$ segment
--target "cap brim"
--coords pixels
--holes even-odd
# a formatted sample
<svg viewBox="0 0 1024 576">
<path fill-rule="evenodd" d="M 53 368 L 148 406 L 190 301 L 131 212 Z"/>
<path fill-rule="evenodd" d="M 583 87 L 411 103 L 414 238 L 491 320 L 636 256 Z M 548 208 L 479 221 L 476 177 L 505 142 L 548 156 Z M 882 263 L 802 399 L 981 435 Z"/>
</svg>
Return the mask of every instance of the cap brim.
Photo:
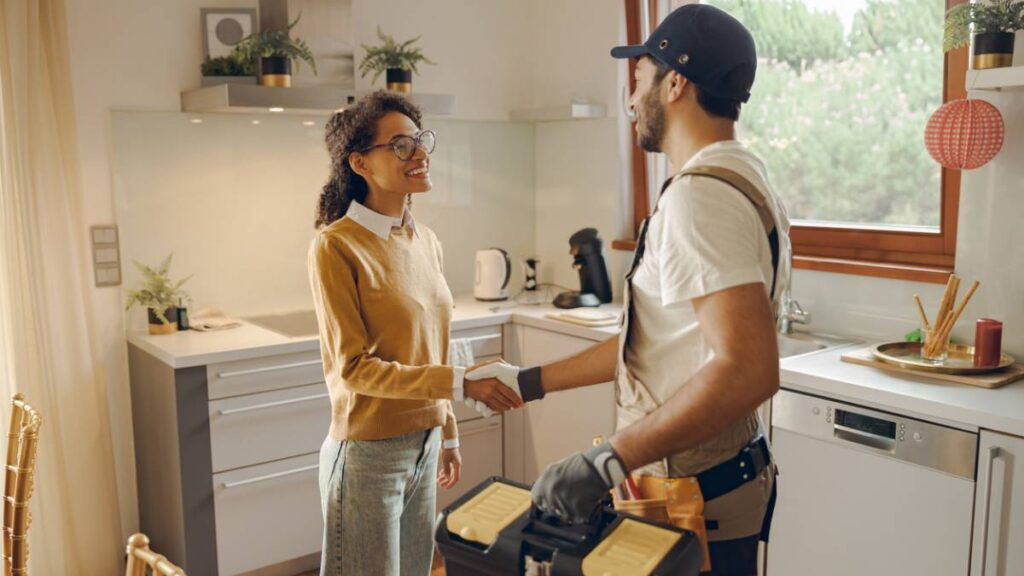
<svg viewBox="0 0 1024 576">
<path fill-rule="evenodd" d="M 648 53 L 646 46 L 642 44 L 638 45 L 630 45 L 614 47 L 611 51 L 611 56 L 618 59 L 633 58 L 642 56 Z"/>
</svg>

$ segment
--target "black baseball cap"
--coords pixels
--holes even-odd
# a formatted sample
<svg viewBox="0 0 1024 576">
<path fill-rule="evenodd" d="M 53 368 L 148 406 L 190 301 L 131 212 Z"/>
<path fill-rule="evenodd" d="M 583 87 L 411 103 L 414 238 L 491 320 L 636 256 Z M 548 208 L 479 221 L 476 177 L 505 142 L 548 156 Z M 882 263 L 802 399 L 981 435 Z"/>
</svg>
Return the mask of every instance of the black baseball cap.
<svg viewBox="0 0 1024 576">
<path fill-rule="evenodd" d="M 757 59 L 753 37 L 743 24 L 721 9 L 705 4 L 687 4 L 671 12 L 653 32 L 644 44 L 614 47 L 611 51 L 613 58 L 636 58 L 647 54 L 677 72 L 713 96 L 747 102 L 755 78 Z"/>
</svg>

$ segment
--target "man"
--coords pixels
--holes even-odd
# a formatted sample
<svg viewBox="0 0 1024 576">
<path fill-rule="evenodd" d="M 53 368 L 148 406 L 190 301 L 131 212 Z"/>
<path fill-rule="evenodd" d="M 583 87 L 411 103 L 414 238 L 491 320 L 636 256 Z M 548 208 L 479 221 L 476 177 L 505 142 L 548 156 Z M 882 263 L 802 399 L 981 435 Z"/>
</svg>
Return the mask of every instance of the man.
<svg viewBox="0 0 1024 576">
<path fill-rule="evenodd" d="M 514 385 L 525 401 L 537 400 L 547 393 L 616 380 L 618 431 L 605 443 L 549 466 L 533 487 L 534 504 L 569 521 L 584 521 L 604 497 L 630 473 L 640 481 L 641 498 L 664 498 L 669 519 L 706 537 L 712 575 L 756 575 L 757 542 L 769 525 L 775 473 L 755 409 L 779 389 L 778 350 L 773 312 L 789 280 L 788 222 L 781 204 L 769 188 L 763 163 L 735 140 L 735 122 L 753 84 L 757 60 L 753 39 L 743 25 L 718 8 L 694 3 L 672 12 L 644 44 L 612 49 L 615 58 L 636 58 L 636 89 L 629 102 L 642 148 L 665 154 L 673 171 L 713 167 L 709 172 L 670 179 L 641 232 L 633 265 L 626 281 L 622 334 L 566 360 L 523 370 L 500 364 L 485 366 L 466 378 L 497 377 Z"/>
</svg>

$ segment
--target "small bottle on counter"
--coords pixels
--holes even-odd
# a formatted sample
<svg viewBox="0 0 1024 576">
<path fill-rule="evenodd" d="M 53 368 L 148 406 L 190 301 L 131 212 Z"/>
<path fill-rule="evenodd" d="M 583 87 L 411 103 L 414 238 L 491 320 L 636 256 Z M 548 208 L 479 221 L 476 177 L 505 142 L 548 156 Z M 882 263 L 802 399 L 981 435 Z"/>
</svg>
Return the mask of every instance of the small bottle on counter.
<svg viewBox="0 0 1024 576">
<path fill-rule="evenodd" d="M 1002 322 L 988 318 L 977 319 L 974 346 L 973 366 L 980 367 L 997 366 L 1001 358 L 1001 350 Z"/>
<path fill-rule="evenodd" d="M 177 319 L 178 329 L 182 331 L 189 330 L 190 326 L 188 316 L 188 312 L 187 308 L 183 304 L 182 299 L 179 298 L 178 307 L 178 317 Z"/>
</svg>

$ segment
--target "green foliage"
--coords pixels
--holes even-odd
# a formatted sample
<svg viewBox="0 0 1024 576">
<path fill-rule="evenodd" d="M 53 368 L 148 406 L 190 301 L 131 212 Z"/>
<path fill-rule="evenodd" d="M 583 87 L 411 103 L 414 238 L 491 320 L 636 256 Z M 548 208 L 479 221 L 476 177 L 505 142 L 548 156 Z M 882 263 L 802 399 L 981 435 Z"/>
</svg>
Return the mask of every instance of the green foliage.
<svg viewBox="0 0 1024 576">
<path fill-rule="evenodd" d="M 290 38 L 290 32 L 301 18 L 301 12 L 291 24 L 284 30 L 276 30 L 255 32 L 244 38 L 236 45 L 232 55 L 254 72 L 259 69 L 259 59 L 272 57 L 287 58 L 295 62 L 297 68 L 300 60 L 304 61 L 309 64 L 314 73 L 317 74 L 315 59 L 307 44 L 303 40 Z"/>
<path fill-rule="evenodd" d="M 132 261 L 143 277 L 137 288 L 128 291 L 128 298 L 125 310 L 129 310 L 135 304 L 151 309 L 164 325 L 170 323 L 165 315 L 168 308 L 176 306 L 179 300 L 185 300 L 191 302 L 191 298 L 181 287 L 190 279 L 191 275 L 176 282 L 172 281 L 168 275 L 173 255 L 169 254 L 156 269 L 152 268 L 137 261 Z"/>
<path fill-rule="evenodd" d="M 754 37 L 759 57 L 783 62 L 798 70 L 816 60 L 823 59 L 827 60 L 841 57 L 845 52 L 842 23 L 834 13 L 822 13 L 811 11 L 799 0 L 716 0 L 710 3 L 728 12 L 745 24 Z"/>
<path fill-rule="evenodd" d="M 916 328 L 916 329 L 904 335 L 904 342 L 916 342 L 920 343 L 923 342 L 923 337 L 921 328 Z"/>
<path fill-rule="evenodd" d="M 378 25 L 377 35 L 384 45 L 372 47 L 363 44 L 362 48 L 366 51 L 366 55 L 359 66 L 361 77 L 365 77 L 370 72 L 375 72 L 371 82 L 375 82 L 386 69 L 395 69 L 410 70 L 418 74 L 417 64 L 421 63 L 436 64 L 421 53 L 421 49 L 411 46 L 421 38 L 419 36 L 398 44 L 391 35 L 384 34 Z"/>
<path fill-rule="evenodd" d="M 943 3 L 938 0 L 901 0 L 897 2 L 890 0 L 868 0 L 866 8 L 858 12 L 854 18 L 853 25 L 848 38 L 849 54 L 855 55 L 861 52 L 871 52 L 896 48 L 900 43 L 921 41 L 930 46 L 937 46 L 941 40 L 941 28 L 930 24 L 940 21 L 943 15 Z"/>
<path fill-rule="evenodd" d="M 955 6 L 947 12 L 944 31 L 943 50 L 948 51 L 969 44 L 973 25 L 973 34 L 995 32 L 1013 32 L 1024 28 L 1024 0 L 994 0 L 991 4 L 967 3 Z"/>
<path fill-rule="evenodd" d="M 231 55 L 214 58 L 206 58 L 201 66 L 201 72 L 203 76 L 247 76 L 254 75 L 255 71 L 248 67 L 247 63 L 237 58 L 234 52 Z"/>
<path fill-rule="evenodd" d="M 844 36 L 838 17 L 829 13 L 806 16 L 805 24 L 784 24 L 768 15 L 793 0 L 712 0 L 712 5 L 738 8 L 733 14 L 752 30 L 761 57 L 750 102 L 744 105 L 739 126 L 739 138 L 765 162 L 770 178 L 794 219 L 859 224 L 938 226 L 940 219 L 940 168 L 931 160 L 922 141 L 927 119 L 942 102 L 943 62 L 939 33 L 944 9 L 937 0 L 867 0 Z M 835 19 L 840 32 L 817 35 L 813 45 L 804 38 L 790 38 L 812 22 L 822 23 Z M 777 28 L 759 29 L 746 18 L 765 26 Z M 804 14 L 799 8 L 788 7 L 792 14 Z"/>
</svg>

